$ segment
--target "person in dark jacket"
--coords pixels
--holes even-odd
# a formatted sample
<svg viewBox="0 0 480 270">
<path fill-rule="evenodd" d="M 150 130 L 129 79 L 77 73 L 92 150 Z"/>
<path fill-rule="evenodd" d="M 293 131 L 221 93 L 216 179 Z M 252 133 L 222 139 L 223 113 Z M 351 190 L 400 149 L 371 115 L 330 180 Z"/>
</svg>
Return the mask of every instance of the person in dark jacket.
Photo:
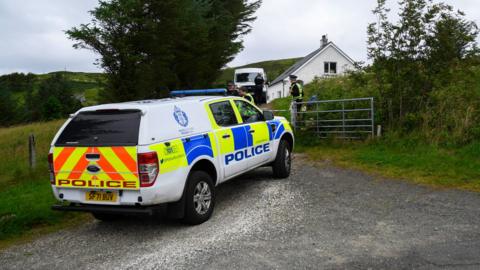
<svg viewBox="0 0 480 270">
<path fill-rule="evenodd" d="M 238 90 L 236 86 L 233 81 L 228 81 L 227 84 L 227 94 L 225 95 L 230 96 L 239 96 Z"/>
<path fill-rule="evenodd" d="M 254 94 L 255 96 L 255 100 L 256 104 L 260 104 L 262 103 L 263 95 L 263 90 L 265 81 L 261 73 L 258 73 L 254 80 L 255 86 L 255 90 Z"/>
</svg>

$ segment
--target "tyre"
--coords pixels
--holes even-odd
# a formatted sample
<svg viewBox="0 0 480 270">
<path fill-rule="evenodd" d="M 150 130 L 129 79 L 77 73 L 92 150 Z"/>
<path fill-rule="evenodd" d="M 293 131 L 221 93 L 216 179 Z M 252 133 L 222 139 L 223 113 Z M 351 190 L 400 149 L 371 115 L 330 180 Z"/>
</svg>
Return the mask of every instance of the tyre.
<svg viewBox="0 0 480 270">
<path fill-rule="evenodd" d="M 116 221 L 116 220 L 120 219 L 120 217 L 119 215 L 103 213 L 92 213 L 95 219 L 105 222 L 109 222 Z"/>
<path fill-rule="evenodd" d="M 291 169 L 291 148 L 287 140 L 281 140 L 279 144 L 279 145 L 276 158 L 272 165 L 273 173 L 274 177 L 279 178 L 286 178 L 290 175 Z"/>
<path fill-rule="evenodd" d="M 188 224 L 195 225 L 200 224 L 208 220 L 211 216 L 213 212 L 215 201 L 215 188 L 213 184 L 213 181 L 210 175 L 202 171 L 194 171 L 188 176 L 185 197 L 185 215 L 183 221 Z"/>
</svg>

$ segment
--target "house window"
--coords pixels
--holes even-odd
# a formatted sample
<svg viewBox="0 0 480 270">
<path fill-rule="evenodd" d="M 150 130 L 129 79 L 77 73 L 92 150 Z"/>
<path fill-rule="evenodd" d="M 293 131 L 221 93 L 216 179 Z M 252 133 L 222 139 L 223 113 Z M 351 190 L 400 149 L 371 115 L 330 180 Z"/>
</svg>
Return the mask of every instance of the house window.
<svg viewBox="0 0 480 270">
<path fill-rule="evenodd" d="M 327 74 L 337 74 L 337 63 L 335 62 L 324 62 L 324 73 Z"/>
</svg>

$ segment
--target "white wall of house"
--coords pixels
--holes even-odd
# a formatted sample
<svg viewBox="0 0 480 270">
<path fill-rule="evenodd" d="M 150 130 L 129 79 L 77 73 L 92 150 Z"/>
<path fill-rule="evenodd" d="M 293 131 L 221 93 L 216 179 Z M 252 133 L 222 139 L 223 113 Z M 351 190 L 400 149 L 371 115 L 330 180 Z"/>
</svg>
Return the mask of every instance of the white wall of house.
<svg viewBox="0 0 480 270">
<path fill-rule="evenodd" d="M 342 75 L 346 72 L 355 68 L 352 62 L 338 50 L 337 50 L 333 44 L 330 44 L 316 56 L 293 73 L 295 75 L 306 84 L 311 83 L 316 78 L 322 78 Z M 286 84 L 280 83 L 270 86 L 267 92 L 267 102 L 270 102 L 274 99 L 289 96 L 289 90 L 290 84 L 287 77 Z M 337 70 L 335 74 L 329 73 L 325 74 L 325 62 L 335 62 Z"/>
<path fill-rule="evenodd" d="M 312 59 L 305 65 L 295 72 L 299 79 L 304 81 L 305 85 L 311 82 L 317 77 L 329 76 L 342 75 L 349 70 L 353 70 L 354 67 L 352 63 L 337 50 L 332 45 L 327 46 L 321 53 Z M 337 74 L 325 74 L 324 66 L 325 62 L 335 62 L 337 67 Z"/>
<path fill-rule="evenodd" d="M 289 90 L 290 84 L 289 82 L 286 86 L 285 84 L 285 90 L 282 83 L 278 83 L 274 85 L 269 87 L 267 91 L 267 102 L 269 102 L 275 99 L 285 97 L 289 95 Z"/>
</svg>

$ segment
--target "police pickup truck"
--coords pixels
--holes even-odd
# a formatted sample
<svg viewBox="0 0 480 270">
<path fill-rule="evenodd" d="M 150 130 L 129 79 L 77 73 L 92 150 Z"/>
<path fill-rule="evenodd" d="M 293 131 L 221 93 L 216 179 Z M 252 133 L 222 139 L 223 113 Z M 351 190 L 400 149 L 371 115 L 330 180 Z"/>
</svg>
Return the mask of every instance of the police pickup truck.
<svg viewBox="0 0 480 270">
<path fill-rule="evenodd" d="M 290 173 L 294 135 L 288 122 L 283 117 L 274 117 L 271 111 L 262 111 L 252 104 L 239 97 L 188 96 L 184 97 L 101 105 L 83 108 L 71 116 L 54 137 L 49 153 L 50 179 L 54 195 L 61 202 L 51 208 L 55 210 L 91 212 L 97 219 L 107 221 L 126 214 L 135 215 L 143 214 L 152 215 L 166 212 L 169 216 L 182 219 L 188 224 L 200 224 L 210 219 L 215 203 L 215 186 L 260 166 L 272 166 L 274 177 L 287 178 Z"/>
</svg>

